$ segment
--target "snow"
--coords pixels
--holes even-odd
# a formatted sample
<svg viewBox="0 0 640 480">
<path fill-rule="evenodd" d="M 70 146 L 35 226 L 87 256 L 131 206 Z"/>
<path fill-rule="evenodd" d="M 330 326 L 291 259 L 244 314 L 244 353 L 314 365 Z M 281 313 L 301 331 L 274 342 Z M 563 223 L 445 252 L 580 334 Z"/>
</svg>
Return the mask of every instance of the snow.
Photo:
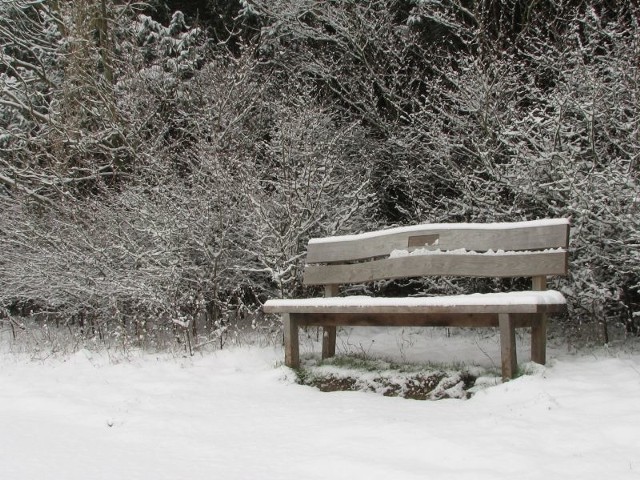
<svg viewBox="0 0 640 480">
<path fill-rule="evenodd" d="M 555 350 L 549 365 L 510 382 L 481 390 L 469 400 L 414 401 L 360 392 L 325 393 L 294 383 L 292 371 L 281 365 L 281 348 L 240 347 L 189 358 L 132 353 L 125 359 L 86 351 L 62 358 L 34 362 L 11 353 L 0 356 L 0 472 L 3 480 L 50 479 L 234 479 L 449 479 L 631 479 L 640 476 L 640 408 L 640 355 L 612 350 L 581 355 Z M 421 348 L 450 347 L 459 356 L 476 349 L 478 338 L 465 345 L 464 337 L 448 338 L 431 334 Z M 389 350 L 398 350 L 391 340 Z"/>
<path fill-rule="evenodd" d="M 264 303 L 265 312 L 310 311 L 314 309 L 323 309 L 360 308 L 373 307 L 377 309 L 404 307 L 408 307 L 416 309 L 438 307 L 487 306 L 540 305 L 552 305 L 565 304 L 566 300 L 562 293 L 555 290 L 547 290 L 543 291 L 524 291 L 458 295 L 423 297 L 374 297 L 362 295 L 357 295 L 341 297 L 324 297 L 301 299 L 271 299 Z"/>
<path fill-rule="evenodd" d="M 529 227 L 543 227 L 561 225 L 569 225 L 569 220 L 564 218 L 557 219 L 542 219 L 529 221 L 515 222 L 485 223 L 454 223 L 424 224 L 402 227 L 398 227 L 377 231 L 367 232 L 359 234 L 347 235 L 310 239 L 308 244 L 316 244 L 337 242 L 362 240 L 368 238 L 372 238 L 394 234 L 411 233 L 418 231 L 429 230 L 429 231 L 459 229 L 457 230 L 468 229 L 478 230 L 487 229 L 505 229 L 505 230 Z"/>
<path fill-rule="evenodd" d="M 480 252 L 463 248 L 448 250 L 434 249 L 424 248 L 418 248 L 410 251 L 405 249 L 398 249 L 392 250 L 389 256 L 391 258 L 396 258 L 410 256 L 435 255 L 473 255 L 496 256 L 523 255 L 523 254 L 530 255 L 557 253 L 566 253 L 566 250 L 562 248 L 548 249 L 537 251 L 517 251 L 511 250 L 507 251 L 500 249 L 496 250 L 490 249 L 486 251 Z"/>
</svg>

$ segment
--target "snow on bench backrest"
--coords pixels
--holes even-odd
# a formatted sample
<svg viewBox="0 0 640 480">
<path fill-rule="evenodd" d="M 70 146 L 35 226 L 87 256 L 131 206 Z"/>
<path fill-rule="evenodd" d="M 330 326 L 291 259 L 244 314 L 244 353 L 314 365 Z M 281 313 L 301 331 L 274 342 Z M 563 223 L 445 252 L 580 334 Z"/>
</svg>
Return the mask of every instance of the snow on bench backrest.
<svg viewBox="0 0 640 480">
<path fill-rule="evenodd" d="M 524 222 L 484 224 L 429 224 L 396 228 L 363 234 L 312 239 L 308 246 L 304 283 L 313 285 L 323 284 L 356 283 L 385 279 L 420 276 L 444 275 L 486 277 L 532 277 L 548 275 L 567 275 L 567 251 L 569 236 L 569 222 L 565 219 L 550 219 Z"/>
</svg>

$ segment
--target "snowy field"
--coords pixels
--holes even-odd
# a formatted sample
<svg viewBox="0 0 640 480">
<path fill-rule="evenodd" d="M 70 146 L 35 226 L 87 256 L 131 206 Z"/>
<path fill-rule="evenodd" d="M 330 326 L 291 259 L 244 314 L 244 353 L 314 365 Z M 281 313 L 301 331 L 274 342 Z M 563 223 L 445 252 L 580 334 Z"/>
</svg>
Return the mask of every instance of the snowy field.
<svg viewBox="0 0 640 480">
<path fill-rule="evenodd" d="M 358 392 L 324 393 L 295 383 L 293 373 L 282 365 L 282 349 L 271 347 L 238 347 L 188 358 L 172 355 L 130 354 L 126 360 L 84 350 L 70 356 L 34 362 L 12 352 L 0 354 L 0 476 L 1 480 L 28 479 L 192 479 L 475 479 L 640 479 L 640 355 L 616 349 L 576 354 L 561 348 L 551 349 L 549 365 L 510 382 L 484 389 L 468 400 L 416 401 Z M 430 351 L 431 358 L 492 365 L 497 359 L 497 340 L 492 336 L 460 335 L 448 338 L 441 333 L 415 335 L 380 333 L 376 336 L 341 337 L 342 347 L 349 344 L 373 355 L 378 347 L 410 360 Z"/>
</svg>

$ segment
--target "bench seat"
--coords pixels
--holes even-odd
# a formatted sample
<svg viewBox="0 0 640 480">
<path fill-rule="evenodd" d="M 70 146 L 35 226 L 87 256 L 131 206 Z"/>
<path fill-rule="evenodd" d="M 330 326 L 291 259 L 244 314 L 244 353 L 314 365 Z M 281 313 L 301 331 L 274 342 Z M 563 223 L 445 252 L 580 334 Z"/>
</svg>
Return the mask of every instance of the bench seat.
<svg viewBox="0 0 640 480">
<path fill-rule="evenodd" d="M 554 290 L 536 291 L 508 292 L 427 297 L 379 297 L 357 296 L 312 298 L 300 299 L 269 299 L 264 305 L 264 313 L 373 313 L 386 314 L 409 313 L 427 314 L 440 313 L 462 314 L 469 313 L 484 313 L 499 314 L 503 313 L 522 314 L 559 313 L 566 310 L 566 298 L 559 292 Z"/>
</svg>

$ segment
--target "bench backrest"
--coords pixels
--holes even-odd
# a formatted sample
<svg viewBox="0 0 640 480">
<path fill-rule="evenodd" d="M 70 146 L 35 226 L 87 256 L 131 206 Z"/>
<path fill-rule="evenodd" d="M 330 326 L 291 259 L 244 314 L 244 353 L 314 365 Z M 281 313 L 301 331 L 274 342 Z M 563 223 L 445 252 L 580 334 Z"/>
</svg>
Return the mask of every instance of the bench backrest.
<svg viewBox="0 0 640 480">
<path fill-rule="evenodd" d="M 308 244 L 304 283 L 310 285 L 331 285 L 349 283 L 359 283 L 384 279 L 425 276 L 520 277 L 540 277 L 550 275 L 566 275 L 568 262 L 569 222 L 565 219 L 550 219 L 525 222 L 482 224 L 429 224 L 396 228 L 363 234 L 312 239 Z"/>
</svg>

